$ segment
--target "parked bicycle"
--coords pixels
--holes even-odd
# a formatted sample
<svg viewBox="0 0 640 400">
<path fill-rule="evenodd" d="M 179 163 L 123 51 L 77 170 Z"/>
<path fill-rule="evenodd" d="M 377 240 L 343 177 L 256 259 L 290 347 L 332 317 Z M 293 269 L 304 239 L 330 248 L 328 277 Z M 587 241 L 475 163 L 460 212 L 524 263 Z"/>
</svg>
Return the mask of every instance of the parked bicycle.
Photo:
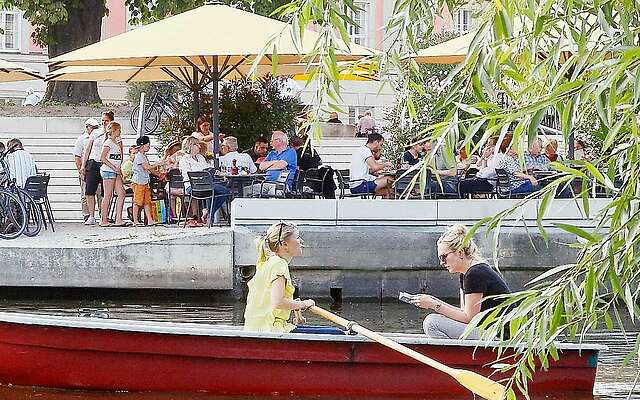
<svg viewBox="0 0 640 400">
<path fill-rule="evenodd" d="M 42 229 L 43 223 L 42 211 L 30 194 L 23 189 L 16 185 L 16 180 L 11 177 L 9 169 L 5 159 L 7 152 L 0 154 L 0 168 L 3 172 L 2 186 L 0 188 L 3 197 L 0 200 L 0 237 L 4 239 L 12 239 L 16 238 L 22 234 L 31 237 L 38 235 Z"/>
<path fill-rule="evenodd" d="M 142 126 L 142 135 L 153 134 L 158 128 L 163 120 L 170 118 L 176 115 L 179 108 L 178 102 L 172 96 L 164 96 L 157 90 L 152 97 L 150 102 L 146 102 L 143 113 Z M 133 110 L 131 116 L 131 126 L 137 133 L 139 116 L 140 105 L 137 105 Z"/>
</svg>

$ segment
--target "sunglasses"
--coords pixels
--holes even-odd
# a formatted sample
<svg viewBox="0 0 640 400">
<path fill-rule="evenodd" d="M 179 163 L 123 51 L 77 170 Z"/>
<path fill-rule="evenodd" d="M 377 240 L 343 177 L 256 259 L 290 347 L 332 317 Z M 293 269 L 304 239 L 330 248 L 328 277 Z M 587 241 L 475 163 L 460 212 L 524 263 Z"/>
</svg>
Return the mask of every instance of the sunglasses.
<svg viewBox="0 0 640 400">
<path fill-rule="evenodd" d="M 442 264 L 446 263 L 446 258 L 447 260 L 448 255 L 457 252 L 455 250 L 442 254 L 438 256 Z"/>
</svg>

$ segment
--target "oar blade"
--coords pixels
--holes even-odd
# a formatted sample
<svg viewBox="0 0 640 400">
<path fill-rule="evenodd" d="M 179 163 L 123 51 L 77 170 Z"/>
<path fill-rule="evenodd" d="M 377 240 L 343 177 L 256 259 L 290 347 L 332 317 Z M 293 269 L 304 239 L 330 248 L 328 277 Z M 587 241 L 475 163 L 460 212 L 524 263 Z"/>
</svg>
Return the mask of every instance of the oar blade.
<svg viewBox="0 0 640 400">
<path fill-rule="evenodd" d="M 503 385 L 477 373 L 465 370 L 455 370 L 455 373 L 451 375 L 460 383 L 474 393 L 488 400 L 503 400 L 505 396 L 505 388 Z"/>
</svg>

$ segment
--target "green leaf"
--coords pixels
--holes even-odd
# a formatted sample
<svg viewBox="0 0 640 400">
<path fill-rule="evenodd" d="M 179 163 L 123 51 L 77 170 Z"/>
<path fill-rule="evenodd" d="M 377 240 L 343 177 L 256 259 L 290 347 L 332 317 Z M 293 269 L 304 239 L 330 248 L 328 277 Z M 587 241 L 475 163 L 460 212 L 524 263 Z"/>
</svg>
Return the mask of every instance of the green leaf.
<svg viewBox="0 0 640 400">
<path fill-rule="evenodd" d="M 598 242 L 601 238 L 595 234 L 590 233 L 576 226 L 569 224 L 554 222 L 553 225 L 569 233 L 571 233 L 586 240 L 590 242 Z"/>
<path fill-rule="evenodd" d="M 585 294 L 585 309 L 587 312 L 591 312 L 594 301 L 595 293 L 595 279 L 596 281 L 595 273 L 595 269 L 591 266 L 590 266 L 585 282 L 584 292 Z"/>
</svg>

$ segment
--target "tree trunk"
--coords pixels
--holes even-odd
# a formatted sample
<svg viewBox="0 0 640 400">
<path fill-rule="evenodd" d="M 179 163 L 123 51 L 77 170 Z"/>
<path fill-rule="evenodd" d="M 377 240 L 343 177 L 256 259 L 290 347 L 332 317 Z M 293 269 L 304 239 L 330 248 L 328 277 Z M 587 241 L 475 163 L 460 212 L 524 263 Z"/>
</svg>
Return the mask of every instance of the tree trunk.
<svg viewBox="0 0 640 400">
<path fill-rule="evenodd" d="M 102 19 L 106 12 L 105 0 L 85 0 L 81 1 L 71 0 L 65 0 L 68 15 L 68 19 L 65 23 L 51 26 L 49 32 L 53 40 L 48 47 L 48 53 L 51 58 L 93 43 L 100 41 L 101 35 Z M 78 82 L 48 81 L 44 101 L 60 102 L 66 104 L 101 103 L 96 82 Z"/>
</svg>

